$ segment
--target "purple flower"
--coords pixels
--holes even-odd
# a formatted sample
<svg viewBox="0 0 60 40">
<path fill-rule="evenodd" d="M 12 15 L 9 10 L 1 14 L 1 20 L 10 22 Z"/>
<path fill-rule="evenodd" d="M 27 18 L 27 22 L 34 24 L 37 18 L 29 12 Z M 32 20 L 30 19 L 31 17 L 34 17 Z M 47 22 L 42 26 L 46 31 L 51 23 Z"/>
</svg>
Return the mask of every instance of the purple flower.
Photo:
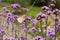
<svg viewBox="0 0 60 40">
<path fill-rule="evenodd" d="M 56 30 L 59 31 L 60 31 L 60 25 L 59 23 L 56 27 Z"/>
<path fill-rule="evenodd" d="M 31 26 L 27 25 L 27 29 L 31 28 L 29 27 Z"/>
<path fill-rule="evenodd" d="M 23 30 L 24 30 L 25 33 L 27 30 L 26 26 Z"/>
<path fill-rule="evenodd" d="M 10 11 L 13 13 L 15 13 L 15 10 Z"/>
<path fill-rule="evenodd" d="M 10 40 L 10 38 L 5 38 L 5 40 Z"/>
<path fill-rule="evenodd" d="M 27 36 L 26 35 L 22 35 L 20 38 L 20 40 L 26 40 L 27 38 Z"/>
<path fill-rule="evenodd" d="M 4 11 L 8 9 L 5 7 L 2 8 Z"/>
<path fill-rule="evenodd" d="M 46 40 L 40 36 L 36 36 L 35 38 L 34 36 L 34 40 Z"/>
<path fill-rule="evenodd" d="M 7 17 L 12 17 L 12 15 L 9 11 L 9 13 L 7 13 Z"/>
<path fill-rule="evenodd" d="M 8 24 L 10 24 L 10 18 L 6 17 L 8 18 L 5 19 Z"/>
<path fill-rule="evenodd" d="M 56 3 L 56 0 L 51 0 L 52 3 Z"/>
<path fill-rule="evenodd" d="M 53 14 L 58 15 L 59 15 L 59 9 L 55 9 L 54 11 L 53 9 Z"/>
<path fill-rule="evenodd" d="M 59 18 L 55 18 L 55 21 L 59 21 Z"/>
<path fill-rule="evenodd" d="M 9 10 L 5 10 L 6 13 L 9 13 Z"/>
<path fill-rule="evenodd" d="M 2 23 L 1 26 L 2 27 L 6 26 Z"/>
<path fill-rule="evenodd" d="M 21 29 L 22 28 L 25 28 L 25 24 L 20 24 Z"/>
<path fill-rule="evenodd" d="M 53 38 L 55 35 L 55 31 L 53 29 L 49 29 L 47 32 L 47 35 L 49 38 Z"/>
<path fill-rule="evenodd" d="M 0 29 L 0 35 L 4 35 L 5 34 L 5 30 Z"/>
<path fill-rule="evenodd" d="M 31 27 L 31 32 L 34 33 L 38 30 L 34 27 L 32 29 Z"/>
<path fill-rule="evenodd" d="M 24 17 L 24 22 L 30 21 L 31 19 L 31 17 L 27 16 Z"/>
<path fill-rule="evenodd" d="M 19 8 L 21 6 L 18 4 L 11 4 L 11 7 L 14 8 Z"/>
<path fill-rule="evenodd" d="M 23 8 L 21 9 L 25 12 L 26 12 L 30 11 L 26 8 Z"/>
<path fill-rule="evenodd" d="M 49 7 L 55 7 L 55 4 L 50 4 Z"/>
<path fill-rule="evenodd" d="M 39 13 L 36 18 L 38 20 L 43 19 L 41 18 L 46 18 L 48 16 L 46 14 L 40 13 Z"/>
<path fill-rule="evenodd" d="M 49 9 L 49 7 L 45 6 L 44 6 L 41 8 L 45 11 L 48 11 Z"/>
<path fill-rule="evenodd" d="M 31 22 L 33 25 L 36 25 L 36 20 L 34 19 L 32 19 Z"/>
<path fill-rule="evenodd" d="M 18 17 L 17 15 L 13 15 L 13 20 L 16 21 Z"/>
<path fill-rule="evenodd" d="M 49 11 L 46 11 L 48 12 L 45 14 L 49 15 L 53 12 Z"/>
<path fill-rule="evenodd" d="M 13 38 L 11 38 L 11 40 L 16 40 Z"/>
</svg>

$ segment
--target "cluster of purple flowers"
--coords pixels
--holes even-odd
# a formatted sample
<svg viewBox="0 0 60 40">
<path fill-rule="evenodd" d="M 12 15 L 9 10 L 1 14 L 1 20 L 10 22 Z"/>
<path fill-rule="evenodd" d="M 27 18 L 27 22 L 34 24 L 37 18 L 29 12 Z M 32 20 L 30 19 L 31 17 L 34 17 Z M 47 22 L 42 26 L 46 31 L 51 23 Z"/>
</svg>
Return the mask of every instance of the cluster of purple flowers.
<svg viewBox="0 0 60 40">
<path fill-rule="evenodd" d="M 60 31 L 60 25 L 59 23 L 56 27 L 56 30 L 59 31 Z"/>
<path fill-rule="evenodd" d="M 16 9 L 17 8 L 21 7 L 20 6 L 19 4 L 11 4 L 11 7 Z"/>
<path fill-rule="evenodd" d="M 53 38 L 55 35 L 55 31 L 53 29 L 49 29 L 47 32 L 47 35 L 49 38 Z"/>
<path fill-rule="evenodd" d="M 36 36 L 35 38 L 34 36 L 34 40 L 46 40 L 44 38 L 40 36 Z"/>
<path fill-rule="evenodd" d="M 39 13 L 36 18 L 37 20 L 41 20 L 42 18 L 46 18 L 48 16 L 46 14 L 40 13 Z"/>
<path fill-rule="evenodd" d="M 23 35 L 20 36 L 19 33 L 18 33 L 18 38 L 19 38 L 19 40 L 29 40 L 27 39 L 28 37 L 27 37 L 27 34 L 29 31 L 31 33 L 34 34 L 33 38 L 34 38 L 34 40 L 48 40 L 48 38 L 52 38 L 52 40 L 54 39 L 55 40 L 54 36 L 55 37 L 56 34 L 56 30 L 58 31 L 60 31 L 60 24 L 57 25 L 56 28 L 55 28 L 56 30 L 50 28 L 49 30 L 47 30 L 47 22 L 48 22 L 48 18 L 47 18 L 51 14 L 59 15 L 60 11 L 59 9 L 54 9 L 54 10 L 52 10 L 49 7 L 52 7 L 52 8 L 55 7 L 56 0 L 51 0 L 52 3 L 49 5 L 49 7 L 48 6 L 44 6 L 42 8 L 44 10 L 45 14 L 44 13 L 39 13 L 39 14 L 37 14 L 36 19 L 33 19 L 30 16 L 26 16 L 23 18 L 23 22 L 18 24 L 18 25 L 21 25 L 19 27 L 15 27 L 15 30 L 11 30 L 15 32 L 16 30 L 18 30 L 17 32 L 20 32 L 20 29 L 23 31 Z M 17 20 L 18 16 L 13 14 L 8 9 L 7 7 L 3 7 L 4 12 L 5 11 L 6 15 L 3 14 L 2 12 L 0 12 L 0 16 L 5 16 L 6 18 L 5 18 L 6 20 L 5 21 L 6 21 L 6 23 L 8 23 L 9 24 L 12 23 L 12 27 L 14 27 L 13 23 L 15 23 Z M 42 23 L 43 20 L 42 19 L 46 19 L 47 20 L 47 22 L 46 22 L 46 29 L 45 30 L 46 30 L 46 33 L 45 33 L 47 37 L 47 39 L 46 39 L 43 37 L 44 33 L 43 34 L 44 30 L 42 26 L 45 26 Z M 37 22 L 40 22 L 40 26 L 42 27 L 40 29 L 41 30 L 42 36 L 37 36 L 38 35 L 38 31 L 40 33 L 39 31 L 39 27 L 38 28 L 36 28 Z M 21 6 L 19 4 L 11 4 L 11 7 L 15 9 L 19 8 Z M 21 12 L 21 10 L 25 12 L 28 12 L 29 10 L 27 8 L 21 8 L 21 10 L 17 10 Z M 5 34 L 5 30 L 2 30 L 0 29 L 0 35 L 4 35 Z M 5 38 L 5 40 L 17 40 L 14 38 L 11 39 L 11 38 Z M 59 17 L 58 18 L 56 17 L 56 19 L 54 21 L 58 21 L 59 19 L 58 19 Z M 1 25 L 2 27 L 5 26 L 3 24 Z M 15 10 L 12 11 L 12 12 L 15 12 Z M 41 23 L 40 20 L 42 20 Z M 24 33 L 26 33 L 25 36 Z M 39 34 L 39 35 L 41 35 L 41 34 Z M 54 23 L 57 24 L 57 23 Z M 17 34 L 17 33 L 14 33 Z M 31 25 L 31 24 L 33 24 Z M 8 26 L 10 26 L 8 25 Z M 8 30 L 10 30 L 8 29 Z M 37 34 L 35 35 L 35 34 Z M 54 25 L 55 26 L 55 25 Z M 16 36 L 16 35 L 15 35 Z M 19 37 L 20 37 L 20 38 Z"/>
</svg>

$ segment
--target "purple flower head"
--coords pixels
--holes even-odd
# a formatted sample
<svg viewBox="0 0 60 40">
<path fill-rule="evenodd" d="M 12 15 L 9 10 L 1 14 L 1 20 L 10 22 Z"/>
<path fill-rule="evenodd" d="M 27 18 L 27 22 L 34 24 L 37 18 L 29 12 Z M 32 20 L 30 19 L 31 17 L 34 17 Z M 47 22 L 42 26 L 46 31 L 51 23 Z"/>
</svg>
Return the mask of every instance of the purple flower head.
<svg viewBox="0 0 60 40">
<path fill-rule="evenodd" d="M 26 40 L 27 38 L 27 36 L 26 35 L 22 35 L 20 38 L 20 40 Z"/>
<path fill-rule="evenodd" d="M 31 27 L 31 32 L 34 33 L 38 30 L 34 27 L 32 29 Z"/>
<path fill-rule="evenodd" d="M 34 36 L 34 40 L 46 40 L 40 36 L 36 36 L 35 38 Z"/>
<path fill-rule="evenodd" d="M 10 13 L 11 12 L 7 13 L 7 17 L 11 17 L 13 15 Z"/>
<path fill-rule="evenodd" d="M 13 15 L 14 21 L 16 21 L 18 17 L 17 15 Z"/>
<path fill-rule="evenodd" d="M 48 16 L 42 13 L 39 13 L 36 18 L 38 20 L 40 20 L 42 18 L 46 18 Z"/>
<path fill-rule="evenodd" d="M 25 24 L 20 24 L 21 29 L 22 28 L 25 28 Z"/>
<path fill-rule="evenodd" d="M 12 15 L 14 14 L 8 13 L 7 14 L 6 22 L 8 19 L 8 23 L 10 20 L 10 22 L 14 22 L 15 21 L 15 17 L 17 16 Z"/>
<path fill-rule="evenodd" d="M 52 3 L 56 3 L 56 0 L 51 0 Z"/>
<path fill-rule="evenodd" d="M 9 13 L 9 10 L 5 10 L 6 13 Z"/>
<path fill-rule="evenodd" d="M 55 9 L 54 11 L 53 9 L 53 14 L 58 15 L 59 15 L 59 9 Z"/>
<path fill-rule="evenodd" d="M 55 31 L 53 29 L 49 29 L 47 32 L 47 35 L 49 38 L 53 38 L 55 35 Z"/>
<path fill-rule="evenodd" d="M 55 18 L 55 21 L 59 21 L 59 18 Z"/>
<path fill-rule="evenodd" d="M 4 15 L 1 11 L 0 14 L 0 16 L 3 16 Z"/>
<path fill-rule="evenodd" d="M 27 25 L 27 29 L 31 28 L 29 27 L 31 26 Z"/>
<path fill-rule="evenodd" d="M 10 40 L 10 38 L 5 38 L 5 40 Z"/>
<path fill-rule="evenodd" d="M 50 4 L 49 7 L 55 7 L 55 4 Z"/>
<path fill-rule="evenodd" d="M 26 26 L 23 30 L 24 30 L 25 33 L 27 30 Z"/>
<path fill-rule="evenodd" d="M 48 16 L 46 14 L 42 14 L 41 17 L 42 18 L 46 18 Z"/>
<path fill-rule="evenodd" d="M 45 14 L 49 15 L 53 12 L 49 11 L 46 11 L 48 12 Z"/>
<path fill-rule="evenodd" d="M 48 11 L 49 9 L 49 7 L 45 6 L 44 6 L 41 8 L 45 11 Z"/>
<path fill-rule="evenodd" d="M 14 8 L 19 8 L 21 6 L 18 4 L 11 4 L 11 7 Z"/>
<path fill-rule="evenodd" d="M 27 16 L 24 17 L 24 22 L 30 21 L 31 19 L 31 17 Z"/>
<path fill-rule="evenodd" d="M 11 38 L 11 40 L 16 40 L 13 38 Z"/>
<path fill-rule="evenodd" d="M 5 19 L 8 24 L 10 24 L 10 18 L 6 17 L 8 18 Z"/>
<path fill-rule="evenodd" d="M 4 11 L 8 9 L 5 7 L 2 8 Z"/>
<path fill-rule="evenodd" d="M 59 31 L 60 31 L 60 25 L 59 23 L 56 27 L 56 30 Z"/>
<path fill-rule="evenodd" d="M 31 22 L 33 25 L 36 25 L 36 20 L 34 19 L 32 19 Z"/>
<path fill-rule="evenodd" d="M 15 13 L 15 10 L 10 11 L 13 13 Z"/>
<path fill-rule="evenodd" d="M 25 12 L 26 12 L 30 11 L 26 8 L 23 8 L 21 9 Z"/>
<path fill-rule="evenodd" d="M 4 35 L 5 34 L 5 30 L 0 29 L 0 35 Z"/>
<path fill-rule="evenodd" d="M 1 26 L 2 27 L 6 26 L 2 23 Z"/>
<path fill-rule="evenodd" d="M 43 14 L 40 13 L 38 14 L 37 15 L 36 19 L 39 20 L 41 19 L 41 15 Z"/>
</svg>

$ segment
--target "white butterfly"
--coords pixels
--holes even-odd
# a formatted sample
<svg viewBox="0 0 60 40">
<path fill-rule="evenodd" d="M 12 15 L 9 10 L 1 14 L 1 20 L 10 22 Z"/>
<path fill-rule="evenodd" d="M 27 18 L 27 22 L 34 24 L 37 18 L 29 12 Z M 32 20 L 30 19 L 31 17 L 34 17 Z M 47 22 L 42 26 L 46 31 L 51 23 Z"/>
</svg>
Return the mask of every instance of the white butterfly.
<svg viewBox="0 0 60 40">
<path fill-rule="evenodd" d="M 16 20 L 20 23 L 22 23 L 24 19 L 20 17 Z"/>
</svg>

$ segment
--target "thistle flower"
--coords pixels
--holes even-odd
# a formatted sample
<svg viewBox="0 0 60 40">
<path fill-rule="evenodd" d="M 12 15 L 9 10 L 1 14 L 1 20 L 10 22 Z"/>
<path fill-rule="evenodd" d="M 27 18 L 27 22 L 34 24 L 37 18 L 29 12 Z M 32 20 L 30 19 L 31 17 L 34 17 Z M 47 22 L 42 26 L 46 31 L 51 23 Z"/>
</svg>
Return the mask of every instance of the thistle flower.
<svg viewBox="0 0 60 40">
<path fill-rule="evenodd" d="M 34 36 L 34 40 L 46 40 L 44 38 L 40 36 L 36 36 L 35 38 Z"/>
<path fill-rule="evenodd" d="M 44 6 L 41 8 L 45 11 L 48 11 L 49 9 L 49 7 L 45 6 Z"/>
<path fill-rule="evenodd" d="M 53 29 L 49 29 L 47 32 L 47 35 L 49 38 L 53 38 L 55 35 L 55 31 Z"/>
<path fill-rule="evenodd" d="M 21 6 L 18 4 L 11 4 L 11 7 L 14 8 L 19 8 Z"/>
<path fill-rule="evenodd" d="M 50 4 L 49 7 L 55 7 L 55 4 Z"/>
</svg>

